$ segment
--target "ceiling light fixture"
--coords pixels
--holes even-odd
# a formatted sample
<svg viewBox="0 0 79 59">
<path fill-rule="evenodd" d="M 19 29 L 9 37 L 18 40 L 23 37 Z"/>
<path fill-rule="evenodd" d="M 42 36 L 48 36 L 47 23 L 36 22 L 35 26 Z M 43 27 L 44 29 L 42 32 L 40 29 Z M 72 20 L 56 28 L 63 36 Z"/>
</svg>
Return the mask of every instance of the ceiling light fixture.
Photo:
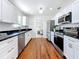
<svg viewBox="0 0 79 59">
<path fill-rule="evenodd" d="M 49 9 L 52 10 L 52 8 Z"/>
</svg>

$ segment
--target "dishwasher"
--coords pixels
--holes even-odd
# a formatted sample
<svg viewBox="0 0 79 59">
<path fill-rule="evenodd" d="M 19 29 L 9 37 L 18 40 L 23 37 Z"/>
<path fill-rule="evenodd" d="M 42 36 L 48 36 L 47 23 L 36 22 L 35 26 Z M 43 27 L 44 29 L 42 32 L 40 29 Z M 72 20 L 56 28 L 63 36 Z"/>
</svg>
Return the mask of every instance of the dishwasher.
<svg viewBox="0 0 79 59">
<path fill-rule="evenodd" d="M 23 33 L 19 35 L 18 38 L 18 53 L 20 54 L 24 48 L 25 46 L 25 33 Z"/>
</svg>

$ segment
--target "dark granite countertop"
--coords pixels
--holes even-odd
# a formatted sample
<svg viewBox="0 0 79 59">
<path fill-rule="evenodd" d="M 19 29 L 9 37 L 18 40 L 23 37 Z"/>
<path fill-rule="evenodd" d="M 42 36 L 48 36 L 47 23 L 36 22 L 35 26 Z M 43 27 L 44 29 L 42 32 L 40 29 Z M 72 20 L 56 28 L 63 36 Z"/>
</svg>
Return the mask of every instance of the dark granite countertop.
<svg viewBox="0 0 79 59">
<path fill-rule="evenodd" d="M 23 29 L 19 30 L 15 30 L 5 31 L 0 31 L 0 33 L 7 33 L 7 35 L 5 36 L 1 36 L 0 38 L 0 42 L 8 39 L 19 35 L 27 32 L 33 30 L 31 29 Z"/>
<path fill-rule="evenodd" d="M 79 39 L 79 36 L 75 36 L 71 34 L 64 34 L 64 35 L 77 39 Z"/>
</svg>

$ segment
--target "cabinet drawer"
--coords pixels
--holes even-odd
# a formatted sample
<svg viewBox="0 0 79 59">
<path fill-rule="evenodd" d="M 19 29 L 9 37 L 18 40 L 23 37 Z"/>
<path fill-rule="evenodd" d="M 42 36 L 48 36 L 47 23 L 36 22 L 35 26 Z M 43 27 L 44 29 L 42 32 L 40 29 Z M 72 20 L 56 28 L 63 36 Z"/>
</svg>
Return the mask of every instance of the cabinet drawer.
<svg viewBox="0 0 79 59">
<path fill-rule="evenodd" d="M 16 49 L 13 49 L 11 52 L 6 55 L 5 56 L 3 59 L 16 59 L 17 58 L 17 54 Z"/>
<path fill-rule="evenodd" d="M 54 36 L 51 36 L 51 40 L 53 44 L 54 42 Z"/>
<path fill-rule="evenodd" d="M 15 47 L 19 46 L 18 45 L 16 38 L 15 40 L 12 40 L 6 41 L 2 43 L 1 42 L 0 49 L 0 54 L 2 51 L 6 51 L 10 48 L 14 46 Z"/>
<path fill-rule="evenodd" d="M 1 42 L 0 41 L 0 46 L 3 46 L 4 44 L 8 45 L 6 44 L 12 44 L 16 42 L 17 40 L 15 36 L 14 38 L 12 38 L 5 40 Z"/>
<path fill-rule="evenodd" d="M 15 48 L 16 47 L 7 47 L 0 52 L 0 57 L 1 59 L 7 55 L 8 54 L 12 52 Z"/>
<path fill-rule="evenodd" d="M 9 44 L 7 43 L 2 44 L 1 42 L 0 47 L 0 52 L 2 48 L 3 49 Z"/>
<path fill-rule="evenodd" d="M 14 59 L 16 59 L 18 56 L 18 49 L 15 49 L 14 52 L 13 56 L 14 54 Z"/>
<path fill-rule="evenodd" d="M 66 42 L 70 41 L 75 43 L 78 44 L 79 43 L 79 39 L 73 38 L 74 37 L 64 36 L 65 40 L 65 42 Z"/>
<path fill-rule="evenodd" d="M 10 46 L 8 42 L 10 41 L 10 39 L 6 39 L 8 40 L 5 40 L 1 42 L 0 43 L 0 53 L 3 51 L 9 50 L 8 49 Z"/>
<path fill-rule="evenodd" d="M 0 57 L 1 59 L 13 50 L 13 49 L 18 49 L 18 39 L 15 37 L 8 39 L 4 41 L 0 42 Z M 17 51 L 18 51 L 19 50 L 17 50 Z"/>
</svg>

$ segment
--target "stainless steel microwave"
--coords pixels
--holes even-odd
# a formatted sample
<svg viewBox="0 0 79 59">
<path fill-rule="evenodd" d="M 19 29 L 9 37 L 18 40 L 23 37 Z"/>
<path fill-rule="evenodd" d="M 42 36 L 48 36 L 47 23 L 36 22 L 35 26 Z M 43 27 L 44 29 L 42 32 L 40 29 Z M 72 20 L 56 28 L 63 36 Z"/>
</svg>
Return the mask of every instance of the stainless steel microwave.
<svg viewBox="0 0 79 59">
<path fill-rule="evenodd" d="M 72 12 L 70 12 L 66 14 L 60 17 L 59 16 L 58 23 L 61 24 L 65 24 L 73 22 L 72 21 Z"/>
</svg>

